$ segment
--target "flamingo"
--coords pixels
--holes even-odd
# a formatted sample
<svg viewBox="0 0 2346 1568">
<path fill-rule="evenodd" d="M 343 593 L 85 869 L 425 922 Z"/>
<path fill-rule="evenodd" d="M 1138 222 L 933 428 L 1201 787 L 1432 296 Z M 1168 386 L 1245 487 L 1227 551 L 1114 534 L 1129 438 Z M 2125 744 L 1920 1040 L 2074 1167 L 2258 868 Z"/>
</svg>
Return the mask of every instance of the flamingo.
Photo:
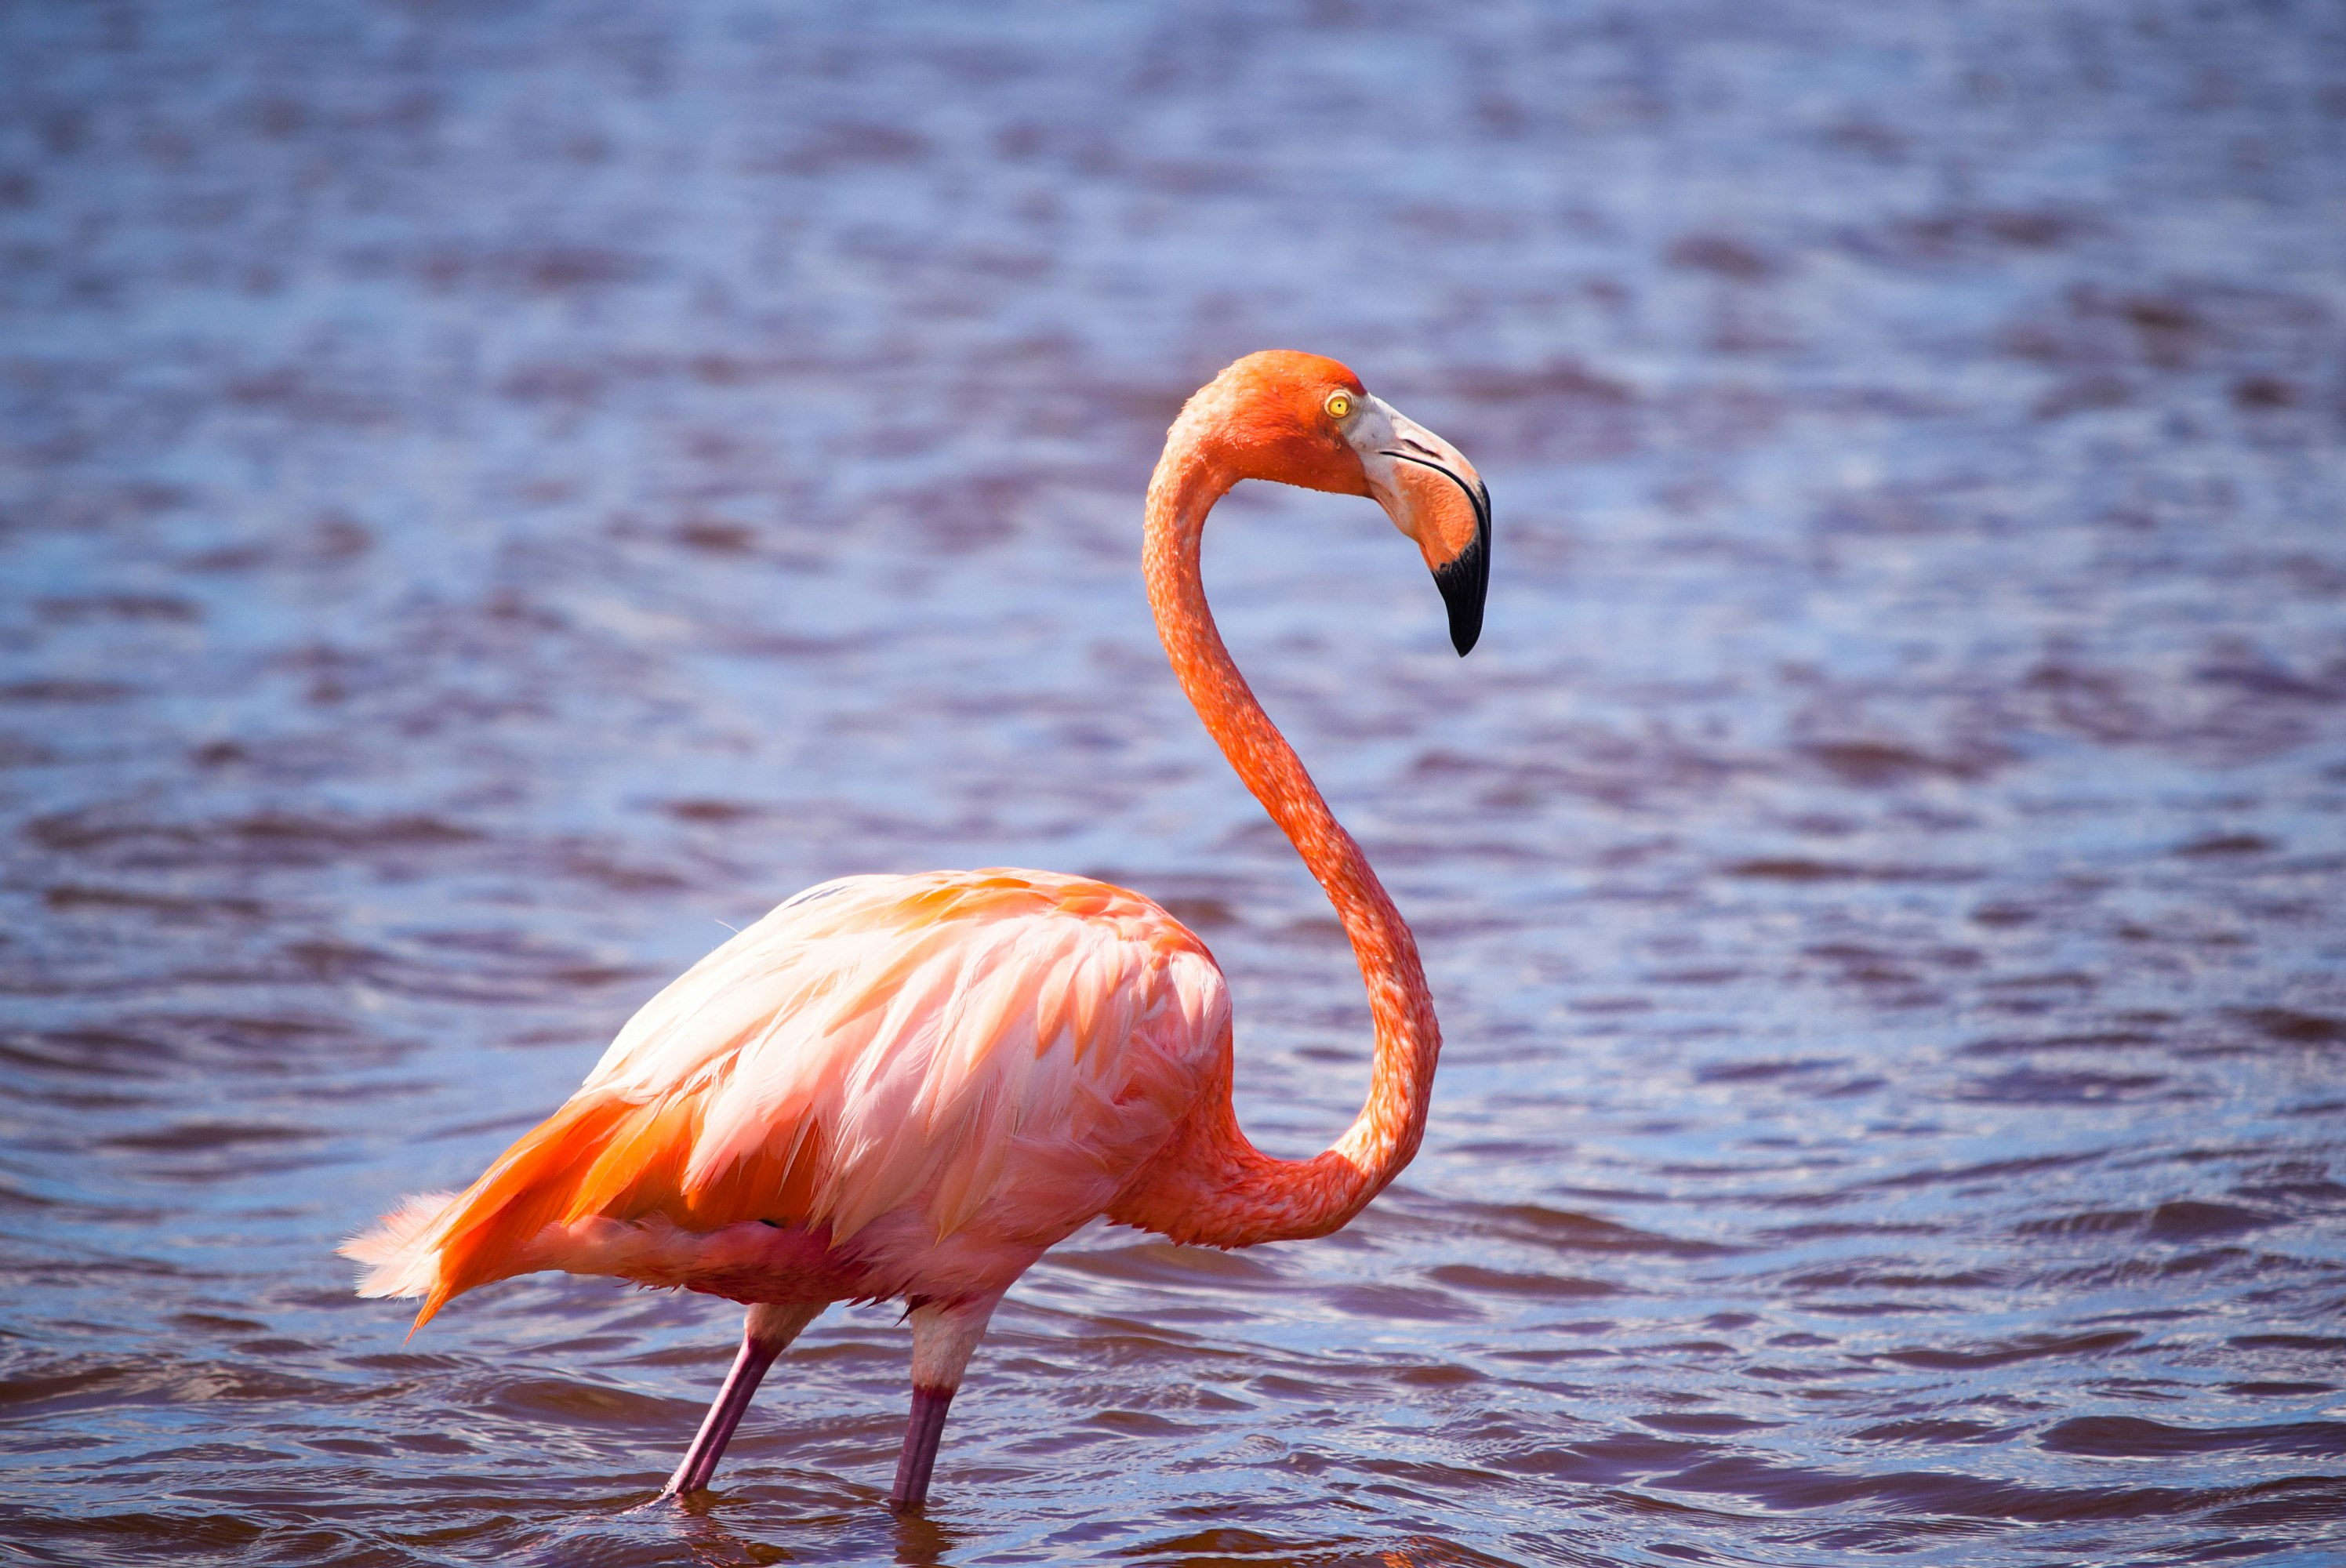
<svg viewBox="0 0 2346 1568">
<path fill-rule="evenodd" d="M 838 1300 L 903 1300 L 913 1332 L 911 1413 L 889 1503 L 900 1514 L 924 1507 L 946 1411 L 996 1304 L 1043 1252 L 1097 1216 L 1188 1244 L 1227 1248 L 1335 1232 L 1409 1163 L 1422 1138 L 1441 1038 L 1413 932 L 1231 660 L 1208 607 L 1198 568 L 1202 524 L 1217 500 L 1245 478 L 1374 498 L 1432 567 L 1461 657 L 1480 635 L 1491 544 L 1488 491 L 1456 448 L 1394 411 L 1335 360 L 1278 350 L 1239 359 L 1188 400 L 1171 429 L 1148 492 L 1143 565 L 1155 620 L 1179 684 L 1237 773 L 1293 844 L 1341 919 L 1367 987 L 1375 1033 L 1372 1085 L 1362 1111 L 1334 1145 L 1309 1160 L 1274 1159 L 1250 1144 L 1232 1111 L 1232 1011 L 1224 978 L 1204 942 L 1141 894 L 1078 876 L 1007 869 L 846 877 L 801 891 L 702 959 L 633 1015 L 573 1096 L 460 1193 L 415 1196 L 340 1250 L 363 1265 L 362 1297 L 422 1297 L 417 1329 L 462 1291 L 525 1272 L 551 1269 L 714 1294 L 749 1307 L 737 1359 L 662 1495 L 704 1489 L 768 1368 L 823 1308 Z"/>
</svg>

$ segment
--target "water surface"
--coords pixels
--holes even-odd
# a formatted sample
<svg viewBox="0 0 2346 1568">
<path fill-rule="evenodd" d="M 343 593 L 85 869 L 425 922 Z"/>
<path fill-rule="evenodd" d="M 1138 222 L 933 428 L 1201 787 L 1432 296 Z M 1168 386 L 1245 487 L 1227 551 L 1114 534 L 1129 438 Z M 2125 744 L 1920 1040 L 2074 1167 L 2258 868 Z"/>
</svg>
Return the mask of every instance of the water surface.
<svg viewBox="0 0 2346 1568">
<path fill-rule="evenodd" d="M 2346 1551 L 2346 25 L 2324 5 L 1721 5 L 1673 1 L 1548 6 L 9 6 L 0 28 L 0 1542 L 28 1563 L 2035 1563 L 2337 1561 Z M 1086 1230 L 1006 1302 L 955 1410 L 928 1521 L 887 1519 L 908 1346 L 889 1309 L 835 1309 L 779 1368 L 706 1502 L 645 1511 L 730 1358 L 733 1308 L 545 1276 L 480 1290 L 409 1342 L 399 1307 L 354 1299 L 332 1246 L 403 1193 L 460 1183 L 568 1092 L 632 1008 L 699 953 L 800 886 L 846 871 L 1013 863 L 1101 874 L 1161 898 L 1214 946 L 1239 996 L 1241 1115 L 1267 1147 L 1301 1155 L 1341 1129 L 1367 1076 L 1360 983 L 1318 893 L 1211 749 L 1163 667 L 1137 579 L 1139 494 L 1173 409 L 1228 358 L 1274 343 L 1329 351 L 1474 457 L 1498 501 L 1496 573 L 1483 647 L 1462 664 L 1414 553 L 1362 502 L 1241 491 L 1212 525 L 1208 579 L 1236 652 L 1417 925 L 1449 1039 L 1424 1153 L 1339 1237 L 1222 1256 Z"/>
</svg>

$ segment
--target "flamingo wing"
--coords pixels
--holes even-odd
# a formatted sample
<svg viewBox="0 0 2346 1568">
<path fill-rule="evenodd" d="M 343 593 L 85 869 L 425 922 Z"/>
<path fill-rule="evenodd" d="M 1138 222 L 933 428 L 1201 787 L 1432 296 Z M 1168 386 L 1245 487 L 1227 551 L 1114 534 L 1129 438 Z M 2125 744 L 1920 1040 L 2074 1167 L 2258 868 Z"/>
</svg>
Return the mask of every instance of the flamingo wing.
<svg viewBox="0 0 2346 1568">
<path fill-rule="evenodd" d="M 628 1022 L 575 1095 L 454 1199 L 416 1198 L 345 1250 L 372 1266 L 362 1294 L 425 1296 L 419 1326 L 452 1296 L 484 1281 L 562 1262 L 546 1228 L 660 1223 L 699 1234 L 750 1221 L 821 1232 L 838 1248 L 887 1216 L 898 1248 L 914 1233 L 929 1245 L 974 1230 L 1015 1252 L 1039 1251 L 1103 1210 L 1134 1169 L 1161 1146 L 1209 1074 L 1229 1023 L 1229 1000 L 1219 970 L 1198 940 L 1149 901 L 1101 882 L 1046 873 L 993 871 L 848 878 L 806 891 L 719 947 L 654 997 Z"/>
</svg>

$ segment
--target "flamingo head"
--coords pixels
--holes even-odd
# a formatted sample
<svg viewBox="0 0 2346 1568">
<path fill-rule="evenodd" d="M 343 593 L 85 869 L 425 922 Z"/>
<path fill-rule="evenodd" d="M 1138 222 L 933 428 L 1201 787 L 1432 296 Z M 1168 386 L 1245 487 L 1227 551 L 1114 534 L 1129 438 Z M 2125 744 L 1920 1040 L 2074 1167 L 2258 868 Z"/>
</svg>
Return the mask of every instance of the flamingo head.
<svg viewBox="0 0 2346 1568">
<path fill-rule="evenodd" d="M 1375 498 L 1402 533 L 1416 544 L 1447 606 L 1452 641 L 1462 657 L 1475 645 L 1482 626 L 1491 550 L 1491 507 L 1487 490 L 1473 465 L 1453 445 L 1367 392 L 1352 371 L 1331 358 L 1288 351 L 1267 351 L 1234 361 L 1192 401 L 1183 421 L 1197 415 L 1209 423 L 1222 459 L 1237 475 Z"/>
</svg>

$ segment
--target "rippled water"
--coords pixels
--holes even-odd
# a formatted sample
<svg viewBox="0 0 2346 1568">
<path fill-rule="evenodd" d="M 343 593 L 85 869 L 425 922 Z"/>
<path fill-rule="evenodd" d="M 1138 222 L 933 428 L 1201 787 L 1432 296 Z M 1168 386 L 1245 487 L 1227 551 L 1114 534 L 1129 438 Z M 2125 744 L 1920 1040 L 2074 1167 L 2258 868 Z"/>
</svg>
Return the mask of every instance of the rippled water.
<svg viewBox="0 0 2346 1568">
<path fill-rule="evenodd" d="M 1668 2 L 1540 7 L 8 6 L 0 25 L 0 830 L 5 830 L 0 1555 L 46 1563 L 2156 1563 L 2346 1557 L 2346 21 L 2329 5 L 1726 5 Z M 1184 709 L 1148 624 L 1136 569 L 1139 492 L 1178 399 L 1230 356 L 1272 343 L 1331 351 L 1475 458 L 1498 501 L 1497 574 L 1483 646 L 1461 664 L 1414 555 L 1364 503 L 1242 492 L 1209 533 L 1209 577 L 1235 649 L 1418 925 L 1450 1040 L 1424 1154 L 1389 1196 L 1337 1238 L 1221 1256 L 1087 1230 L 1013 1293 L 957 1405 L 926 1522 L 882 1511 L 904 1407 L 907 1339 L 888 1309 L 835 1309 L 777 1370 L 707 1502 L 645 1510 L 730 1358 L 733 1308 L 543 1276 L 479 1291 L 409 1344 L 401 1308 L 353 1299 L 333 1243 L 404 1192 L 460 1182 L 564 1095 L 638 1001 L 770 901 L 834 873 L 1008 862 L 1099 873 L 1158 895 L 1213 943 L 1239 994 L 1241 1115 L 1267 1146 L 1302 1154 L 1344 1125 L 1365 1083 L 1365 1009 L 1325 906 Z"/>
</svg>

